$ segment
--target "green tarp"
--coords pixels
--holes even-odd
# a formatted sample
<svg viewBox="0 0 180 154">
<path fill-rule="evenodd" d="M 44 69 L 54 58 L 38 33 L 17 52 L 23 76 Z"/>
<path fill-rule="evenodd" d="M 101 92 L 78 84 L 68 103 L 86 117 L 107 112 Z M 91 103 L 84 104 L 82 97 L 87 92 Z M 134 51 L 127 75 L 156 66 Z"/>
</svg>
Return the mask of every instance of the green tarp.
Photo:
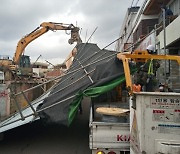
<svg viewBox="0 0 180 154">
<path fill-rule="evenodd" d="M 102 94 L 107 92 L 113 89 L 120 84 L 125 81 L 125 76 L 123 75 L 117 79 L 114 80 L 109 82 L 108 83 L 98 87 L 89 88 L 83 91 L 78 93 L 75 100 L 74 100 L 70 106 L 70 108 L 68 116 L 68 125 L 70 125 L 75 117 L 78 110 L 80 104 L 84 96 L 89 97 L 97 97 Z"/>
</svg>

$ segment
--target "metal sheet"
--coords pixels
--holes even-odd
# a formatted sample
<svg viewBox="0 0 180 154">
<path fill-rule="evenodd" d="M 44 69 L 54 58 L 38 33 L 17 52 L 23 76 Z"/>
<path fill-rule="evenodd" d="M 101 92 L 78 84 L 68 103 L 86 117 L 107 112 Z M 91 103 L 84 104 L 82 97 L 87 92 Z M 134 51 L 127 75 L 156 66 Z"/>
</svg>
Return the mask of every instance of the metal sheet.
<svg viewBox="0 0 180 154">
<path fill-rule="evenodd" d="M 31 108 L 29 107 L 25 109 L 22 112 L 22 113 L 25 118 L 26 119 L 22 120 L 21 117 L 20 113 L 17 113 L 10 117 L 4 121 L 0 123 L 0 133 L 4 132 L 6 131 L 20 126 L 40 119 L 38 115 L 36 118 L 33 114 L 33 112 Z M 47 93 L 39 97 L 39 98 L 32 102 L 33 105 L 32 105 L 34 109 L 36 109 L 38 105 L 42 103 L 43 99 L 48 96 L 50 92 L 47 92 Z"/>
</svg>

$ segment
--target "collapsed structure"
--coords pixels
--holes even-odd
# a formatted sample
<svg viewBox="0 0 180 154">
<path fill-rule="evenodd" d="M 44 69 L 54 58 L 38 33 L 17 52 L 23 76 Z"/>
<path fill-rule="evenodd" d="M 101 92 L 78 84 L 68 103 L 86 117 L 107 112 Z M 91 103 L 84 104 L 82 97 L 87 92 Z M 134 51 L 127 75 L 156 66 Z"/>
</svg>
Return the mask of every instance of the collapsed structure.
<svg viewBox="0 0 180 154">
<path fill-rule="evenodd" d="M 126 121 L 126 124 L 120 122 L 120 114 L 117 114 L 116 121 L 110 121 L 102 118 L 108 114 L 104 111 L 102 116 L 97 118 L 92 116 L 99 114 L 96 111 L 97 104 L 91 106 L 92 112 L 90 119 L 91 132 L 90 137 L 90 147 L 93 153 L 118 153 L 120 152 L 137 154 L 142 153 L 180 153 L 179 126 L 180 99 L 179 90 L 179 66 L 180 62 L 179 51 L 179 42 L 180 34 L 171 34 L 173 28 L 177 28 L 179 24 L 179 16 L 175 15 L 166 19 L 164 15 L 163 22 L 158 23 L 158 17 L 162 14 L 160 4 L 172 6 L 177 1 L 163 1 L 145 0 L 141 8 L 137 7 L 128 9 L 127 18 L 122 31 L 119 42 L 117 44 L 117 51 L 122 51 L 122 53 L 103 49 L 99 49 L 97 45 L 86 43 L 76 46 L 77 50 L 72 64 L 68 70 L 63 76 L 56 78 L 61 80 L 56 85 L 45 94 L 30 104 L 30 107 L 2 122 L 0 127 L 0 133 L 7 130 L 32 121 L 41 119 L 48 123 L 53 122 L 70 126 L 80 107 L 83 96 L 96 97 L 100 96 L 96 103 L 103 103 L 101 99 L 106 99 L 101 95 L 117 88 L 115 92 L 121 99 L 123 103 L 121 87 L 125 88 L 123 84 L 126 80 L 126 88 L 130 95 L 130 100 L 128 97 L 128 102 L 130 113 L 130 122 Z M 158 91 L 152 92 L 148 92 L 141 89 L 135 92 L 132 87 L 133 81 L 133 74 L 136 70 L 133 66 L 141 65 L 152 59 L 165 60 L 175 60 L 178 62 L 170 61 L 163 62 L 157 76 L 160 75 L 159 82 L 169 83 L 173 92 L 162 92 Z M 149 54 L 145 51 L 148 45 L 155 45 L 158 56 Z M 110 109 L 115 102 L 118 107 L 122 107 L 120 101 L 114 102 L 110 99 L 105 105 Z M 118 128 L 117 134 L 113 134 L 114 128 Z M 166 41 L 164 34 L 167 34 L 168 38 Z M 133 65 L 129 68 L 129 63 L 132 63 Z M 125 124 L 127 130 L 123 130 Z M 167 48 L 170 55 L 167 55 Z M 122 127 L 113 127 L 120 125 Z M 167 19 L 170 21 L 166 24 Z M 107 134 L 112 136 L 107 136 Z"/>
<path fill-rule="evenodd" d="M 103 93 L 112 89 L 120 83 L 125 80 L 122 62 L 118 60 L 116 56 L 118 52 L 101 49 L 95 44 L 84 43 L 86 44 L 80 44 L 76 47 L 77 49 L 77 53 L 74 59 L 73 63 L 69 69 L 64 75 L 55 79 L 61 79 L 51 90 L 38 99 L 31 103 L 33 105 L 23 111 L 20 111 L 20 114 L 16 115 L 15 121 L 25 119 L 31 117 L 29 120 L 35 120 L 37 115 L 47 122 L 54 122 L 66 125 L 70 125 L 76 114 L 80 105 L 83 95 L 88 96 L 95 97 Z M 9 120 L 8 120 L 1 123 L 1 127 L 8 125 Z M 12 120 L 9 124 L 14 122 Z M 24 112 L 27 114 L 23 115 L 23 113 Z M 35 119 L 32 117 L 35 116 Z M 106 65 L 106 67 L 103 66 Z M 11 127 L 8 128 L 11 129 Z"/>
<path fill-rule="evenodd" d="M 77 53 L 71 66 L 64 77 L 57 83 L 56 87 L 51 91 L 50 96 L 48 96 L 40 106 L 39 110 L 47 109 L 39 113 L 41 118 L 45 119 L 52 122 L 52 121 L 61 123 L 67 125 L 71 123 L 78 109 L 80 104 L 83 97 L 84 96 L 94 97 L 99 95 L 104 92 L 110 90 L 120 82 L 124 81 L 124 74 L 122 62 L 117 59 L 116 55 L 117 53 L 113 51 L 105 50 L 106 49 L 101 50 L 96 44 L 91 44 L 87 43 L 85 44 L 80 44 L 77 48 Z M 49 106 L 55 105 L 56 103 L 56 106 L 49 108 Z"/>
</svg>

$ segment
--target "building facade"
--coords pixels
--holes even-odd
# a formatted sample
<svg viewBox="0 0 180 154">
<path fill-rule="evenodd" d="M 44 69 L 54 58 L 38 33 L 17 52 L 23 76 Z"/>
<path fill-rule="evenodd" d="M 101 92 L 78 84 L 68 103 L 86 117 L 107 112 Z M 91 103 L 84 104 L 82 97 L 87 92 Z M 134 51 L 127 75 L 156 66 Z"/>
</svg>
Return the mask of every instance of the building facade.
<svg viewBox="0 0 180 154">
<path fill-rule="evenodd" d="M 139 7 L 130 7 L 132 8 L 128 8 L 128 9 L 125 16 L 122 26 L 121 30 L 120 31 L 120 38 L 116 45 L 116 51 L 124 52 L 122 51 L 127 50 L 128 50 L 128 49 L 133 43 L 133 39 L 132 35 L 129 34 L 132 33 L 133 23 L 133 21 L 139 9 Z"/>
<path fill-rule="evenodd" d="M 126 37 L 128 39 L 121 40 L 116 44 L 117 50 L 124 49 L 125 44 L 132 42 L 131 48 L 126 51 L 142 50 L 146 50 L 148 45 L 153 45 L 155 48 L 158 54 L 180 55 L 180 33 L 179 29 L 180 25 L 180 0 L 144 0 L 144 1 L 136 14 L 132 19 L 132 24 L 128 34 Z M 180 66 L 174 61 L 162 61 L 160 69 L 158 71 L 157 76 L 160 83 L 166 83 L 175 91 L 180 92 Z M 127 24 L 123 24 L 120 34 L 126 33 L 125 26 Z M 166 13 L 166 9 L 170 9 L 173 14 L 169 15 Z M 131 16 L 127 14 L 125 21 L 131 17 Z"/>
</svg>

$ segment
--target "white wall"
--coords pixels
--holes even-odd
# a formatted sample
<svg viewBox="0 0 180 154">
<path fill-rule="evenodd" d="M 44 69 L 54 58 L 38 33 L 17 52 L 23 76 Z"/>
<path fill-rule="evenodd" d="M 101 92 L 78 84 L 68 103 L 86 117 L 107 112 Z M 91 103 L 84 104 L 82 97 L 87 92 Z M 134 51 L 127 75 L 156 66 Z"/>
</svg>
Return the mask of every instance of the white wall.
<svg viewBox="0 0 180 154">
<path fill-rule="evenodd" d="M 166 27 L 166 45 L 168 45 L 176 40 L 180 38 L 180 32 L 179 27 L 180 29 L 180 16 L 178 16 L 171 24 Z M 160 43 L 160 48 L 161 50 L 164 46 L 164 31 L 161 31 L 159 35 L 158 34 L 158 39 Z"/>
</svg>

